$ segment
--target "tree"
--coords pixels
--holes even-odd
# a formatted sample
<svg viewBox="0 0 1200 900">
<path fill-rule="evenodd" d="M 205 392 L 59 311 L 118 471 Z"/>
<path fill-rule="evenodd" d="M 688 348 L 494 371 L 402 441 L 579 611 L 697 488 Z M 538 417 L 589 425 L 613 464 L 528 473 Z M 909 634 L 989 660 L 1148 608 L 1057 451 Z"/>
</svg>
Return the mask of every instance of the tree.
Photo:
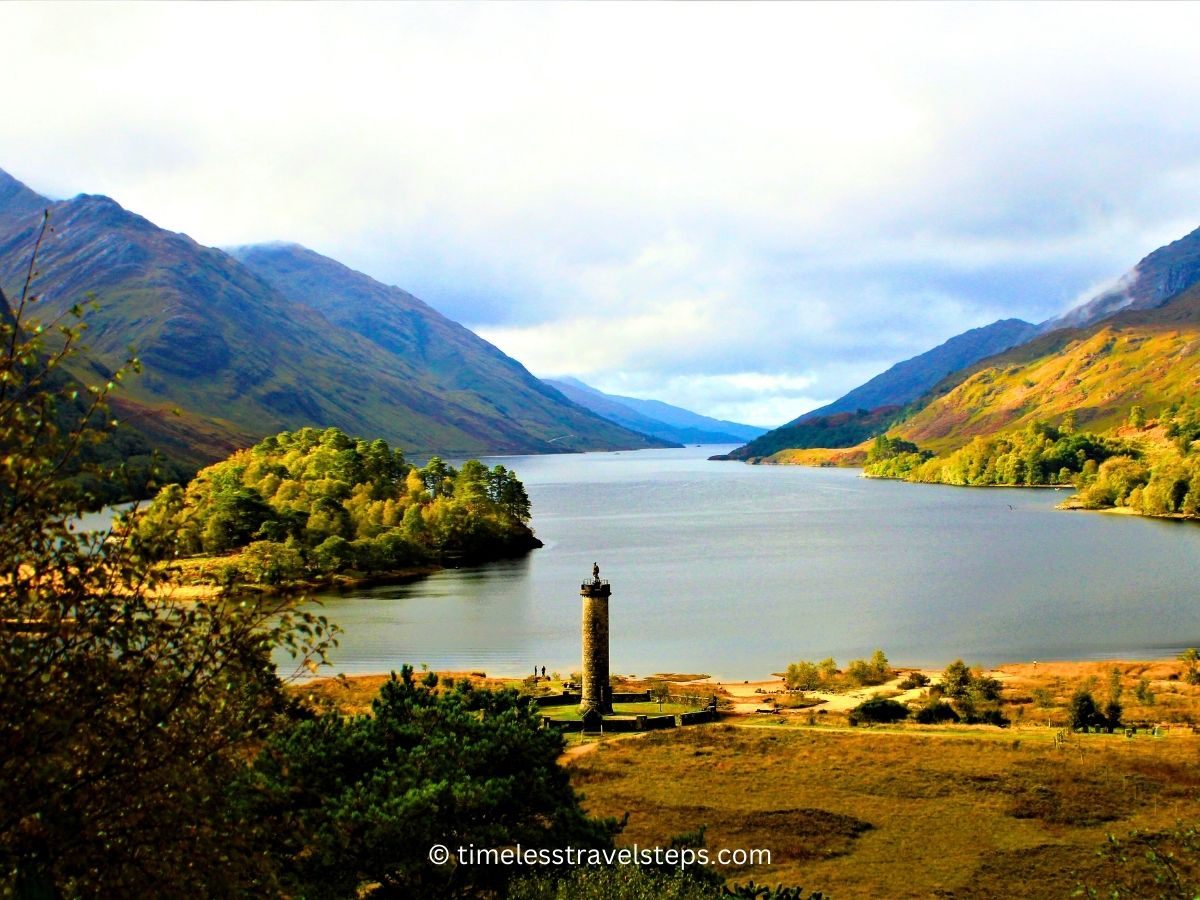
<svg viewBox="0 0 1200 900">
<path fill-rule="evenodd" d="M 1200 684 L 1200 668 L 1198 668 L 1198 662 L 1200 662 L 1200 651 L 1193 647 L 1186 650 L 1180 654 L 1179 659 L 1183 664 L 1183 669 L 1182 673 L 1184 681 L 1189 684 Z"/>
<path fill-rule="evenodd" d="M 1099 709 L 1093 696 L 1088 690 L 1082 688 L 1073 695 L 1069 707 L 1069 723 L 1072 730 L 1085 731 L 1090 727 L 1096 727 L 1105 725 L 1105 718 Z"/>
<path fill-rule="evenodd" d="M 669 685 L 664 681 L 657 681 L 652 684 L 649 692 L 652 700 L 658 703 L 660 713 L 664 703 L 669 700 Z"/>
<path fill-rule="evenodd" d="M 953 699 L 960 699 L 965 696 L 971 680 L 972 674 L 970 668 L 959 658 L 949 665 L 943 672 L 941 679 L 941 684 L 945 695 Z"/>
<path fill-rule="evenodd" d="M 278 837 L 271 852 L 285 874 L 285 889 L 299 897 L 353 897 L 362 884 L 380 885 L 374 896 L 421 897 L 469 896 L 502 888 L 519 867 L 441 864 L 428 860 L 430 846 L 496 848 L 520 844 L 523 849 L 609 847 L 620 826 L 615 820 L 591 820 L 582 812 L 565 770 L 556 762 L 565 743 L 559 731 L 539 728 L 538 708 L 516 692 L 476 690 L 465 679 L 446 692 L 416 681 L 409 665 L 383 685 L 369 715 L 346 719 L 334 712 L 300 723 L 271 739 L 255 763 L 243 793 L 250 801 L 249 814 L 261 818 Z"/>
<path fill-rule="evenodd" d="M 785 672 L 784 680 L 788 690 L 801 690 L 805 691 L 816 690 L 822 685 L 822 673 L 818 665 L 808 661 L 800 661 L 789 664 Z"/>
<path fill-rule="evenodd" d="M 1135 696 L 1139 703 L 1147 706 L 1154 705 L 1156 701 L 1155 695 L 1151 686 L 1150 680 L 1142 676 L 1139 680 L 1135 688 Z"/>
<path fill-rule="evenodd" d="M 1120 668 L 1114 667 L 1110 674 L 1108 694 L 1108 698 L 1103 711 L 1103 717 L 1105 721 L 1105 726 L 1110 734 L 1115 729 L 1120 727 L 1123 710 L 1121 702 L 1124 688 L 1121 679 Z"/>
<path fill-rule="evenodd" d="M 162 541 L 138 534 L 136 515 L 106 534 L 80 534 L 72 522 L 97 499 L 66 481 L 84 448 L 102 443 L 115 426 L 106 401 L 123 379 L 139 369 L 135 357 L 101 384 L 80 384 L 67 367 L 79 359 L 84 311 L 78 306 L 64 319 L 39 323 L 35 249 L 16 305 L 0 292 L 0 622 L 5 632 L 0 645 L 0 893 L 22 896 L 149 895 L 163 891 L 199 895 L 270 892 L 274 874 L 260 862 L 258 825 L 241 817 L 228 789 L 250 749 L 260 742 L 288 705 L 270 651 L 286 646 L 311 662 L 320 660 L 329 634 L 327 623 L 259 597 L 234 603 L 224 596 L 184 603 L 165 591 L 157 561 L 167 552 Z M 119 478 L 121 473 L 93 467 L 89 473 L 99 481 Z"/>
<path fill-rule="evenodd" d="M 1140 430 L 1144 429 L 1146 425 L 1146 414 L 1144 408 L 1139 405 L 1132 405 L 1130 413 L 1128 423 L 1130 427 Z"/>
</svg>

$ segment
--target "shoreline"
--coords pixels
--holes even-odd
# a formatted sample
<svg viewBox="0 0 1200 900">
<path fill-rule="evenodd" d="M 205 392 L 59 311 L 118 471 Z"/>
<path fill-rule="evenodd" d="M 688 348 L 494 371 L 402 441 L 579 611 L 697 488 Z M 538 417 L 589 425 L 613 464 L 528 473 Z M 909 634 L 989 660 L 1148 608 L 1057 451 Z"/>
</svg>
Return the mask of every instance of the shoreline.
<svg viewBox="0 0 1200 900">
<path fill-rule="evenodd" d="M 1066 659 L 1010 660 L 994 666 L 976 666 L 985 674 L 1001 678 L 1013 676 L 1005 670 L 1031 668 L 1053 669 L 1098 667 L 1108 669 L 1115 666 L 1164 665 L 1178 663 L 1177 654 L 1142 658 L 1123 655 L 1103 658 Z M 696 686 L 709 685 L 725 688 L 764 687 L 770 685 L 779 685 L 782 681 L 782 673 L 754 674 L 746 678 L 729 677 L 705 674 L 682 679 L 679 673 L 658 672 L 645 675 L 622 675 L 614 672 L 614 677 L 635 682 L 665 680 L 672 684 Z M 429 670 L 443 676 L 460 677 L 481 677 L 489 681 L 522 681 L 530 677 L 529 671 L 519 673 L 492 671 L 482 666 L 442 670 L 432 666 Z M 391 671 L 374 671 L 340 675 L 332 673 L 318 672 L 301 680 L 305 684 L 344 678 L 351 681 L 389 677 Z M 954 659 L 939 666 L 911 665 L 896 665 L 893 670 L 898 673 L 918 672 L 931 676 L 939 675 Z M 883 685 L 858 688 L 836 696 L 845 696 L 885 689 Z M 422 671 L 414 664 L 414 670 Z"/>
</svg>

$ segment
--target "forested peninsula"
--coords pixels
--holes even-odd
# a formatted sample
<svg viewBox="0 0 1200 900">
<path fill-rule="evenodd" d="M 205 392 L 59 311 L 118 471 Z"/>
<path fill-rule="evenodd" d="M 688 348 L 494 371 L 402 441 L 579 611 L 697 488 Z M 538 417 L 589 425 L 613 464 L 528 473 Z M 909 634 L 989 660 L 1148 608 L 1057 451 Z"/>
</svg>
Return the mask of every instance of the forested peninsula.
<svg viewBox="0 0 1200 900">
<path fill-rule="evenodd" d="M 175 582 L 280 587 L 347 579 L 385 580 L 421 572 L 447 562 L 474 564 L 523 554 L 542 545 L 528 526 L 532 507 L 523 485 L 509 469 L 469 460 L 457 470 L 436 456 L 419 468 L 382 440 L 355 439 L 336 428 L 306 428 L 278 434 L 201 471 L 187 486 L 167 485 L 137 517 L 135 534 L 142 543 L 166 546 Z"/>
</svg>

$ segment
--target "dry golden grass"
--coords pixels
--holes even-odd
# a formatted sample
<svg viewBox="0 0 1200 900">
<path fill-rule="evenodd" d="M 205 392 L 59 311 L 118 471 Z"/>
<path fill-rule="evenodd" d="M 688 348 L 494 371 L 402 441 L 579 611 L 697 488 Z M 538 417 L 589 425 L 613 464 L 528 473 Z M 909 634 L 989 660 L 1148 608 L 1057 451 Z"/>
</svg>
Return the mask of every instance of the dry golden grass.
<svg viewBox="0 0 1200 900">
<path fill-rule="evenodd" d="M 1200 687 L 1181 682 L 1178 661 L 1022 664 L 1002 665 L 995 673 L 1003 682 L 1006 714 L 1019 721 L 1014 728 L 909 725 L 849 729 L 845 714 L 792 709 L 777 716 L 734 716 L 720 724 L 610 738 L 597 744 L 572 742 L 563 762 L 593 815 L 631 816 L 620 842 L 652 847 L 705 824 L 709 848 L 770 848 L 773 864 L 725 871 L 733 879 L 802 885 L 836 897 L 1069 897 L 1081 883 L 1103 888 L 1115 874 L 1099 853 L 1107 832 L 1125 836 L 1133 828 L 1155 831 L 1200 821 L 1200 738 L 1185 723 L 1200 720 Z M 1085 686 L 1103 703 L 1114 666 L 1120 672 L 1126 721 L 1170 724 L 1162 733 L 1068 735 L 1065 745 L 1056 744 L 1072 693 Z M 318 703 L 365 713 L 386 675 L 312 681 L 296 688 Z M 496 687 L 519 685 L 518 681 L 461 672 L 440 674 Z M 1156 695 L 1154 705 L 1138 705 L 1133 688 L 1144 677 Z M 1135 896 L 1161 896 L 1150 884 Z"/>
<path fill-rule="evenodd" d="M 1121 674 L 1123 721 L 1140 726 L 1194 724 L 1200 723 L 1200 685 L 1189 685 L 1179 678 L 1183 666 L 1176 660 L 1153 661 L 1050 662 L 1007 664 L 998 669 L 1004 679 L 1004 696 L 1008 706 L 1007 714 L 1018 720 L 1063 726 L 1067 723 L 1067 707 L 1073 694 L 1080 688 L 1087 688 L 1101 704 L 1108 698 L 1110 678 L 1114 668 Z M 1154 703 L 1140 703 L 1136 695 L 1136 687 L 1141 678 L 1147 681 L 1154 696 Z M 1052 705 L 1047 709 L 1034 700 L 1039 689 L 1049 695 Z"/>
<path fill-rule="evenodd" d="M 1180 818 L 1194 822 L 1200 814 L 1200 772 L 1195 765 L 1200 739 L 1181 731 L 1168 738 L 1077 735 L 1063 748 L 1055 748 L 1052 729 L 911 729 L 903 733 L 765 724 L 749 727 L 722 724 L 650 734 L 640 740 L 610 743 L 569 763 L 573 781 L 586 796 L 585 805 L 594 815 L 631 815 L 622 841 L 646 846 L 665 843 L 670 837 L 706 824 L 708 847 L 772 849 L 773 865 L 725 872 L 733 878 L 804 885 L 839 897 L 976 896 L 1066 897 L 1082 882 L 1105 883 L 1104 863 L 1096 854 L 1108 831 L 1168 827 Z"/>
</svg>

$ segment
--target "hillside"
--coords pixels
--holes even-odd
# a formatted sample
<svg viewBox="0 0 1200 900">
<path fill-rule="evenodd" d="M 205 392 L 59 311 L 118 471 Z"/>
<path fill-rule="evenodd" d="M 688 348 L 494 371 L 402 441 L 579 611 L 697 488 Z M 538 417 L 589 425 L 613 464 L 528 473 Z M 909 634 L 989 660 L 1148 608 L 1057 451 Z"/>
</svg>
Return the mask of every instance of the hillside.
<svg viewBox="0 0 1200 900">
<path fill-rule="evenodd" d="M 881 406 L 899 406 L 916 399 L 948 375 L 985 358 L 1008 349 L 1034 337 L 1039 327 L 1019 319 L 1004 319 L 982 327 L 972 329 L 951 338 L 933 349 L 898 363 L 828 405 L 809 412 L 788 423 L 784 428 L 831 413 L 875 409 Z"/>
<path fill-rule="evenodd" d="M 1133 405 L 1142 405 L 1151 416 L 1168 403 L 1193 395 L 1200 380 L 1200 285 L 1195 285 L 1157 308 L 1126 310 L 1088 327 L 1055 331 L 980 363 L 936 386 L 919 409 L 893 431 L 924 448 L 940 453 L 964 445 L 975 436 L 1022 428 L 1035 421 L 1056 421 L 1073 411 L 1078 427 L 1100 432 L 1123 423 Z"/>
<path fill-rule="evenodd" d="M 779 454 L 783 451 L 801 451 L 819 448 L 851 448 L 885 431 L 901 415 L 902 407 L 892 405 L 870 410 L 858 410 L 850 412 L 838 412 L 809 419 L 801 419 L 767 433 L 726 455 L 716 458 L 731 460 L 759 460 Z M 784 462 L 807 460 L 809 456 L 793 454 L 773 461 Z"/>
<path fill-rule="evenodd" d="M 0 214 L 0 282 L 11 294 L 20 284 L 41 219 L 36 207 L 49 207 L 53 232 L 42 245 L 37 290 L 44 296 L 43 317 L 59 314 L 92 293 L 101 307 L 88 316 L 91 369 L 74 373 L 85 378 L 107 377 L 134 343 L 147 371 L 122 390 L 117 412 L 172 456 L 196 464 L 223 457 L 265 435 L 312 424 L 336 426 L 350 432 L 378 435 L 413 455 L 554 452 L 645 447 L 656 442 L 613 425 L 545 389 L 527 373 L 524 393 L 520 389 L 522 368 L 495 349 L 422 305 L 412 315 L 429 336 L 424 354 L 396 352 L 330 320 L 314 306 L 288 296 L 232 256 L 160 228 L 106 197 L 83 195 L 61 202 L 47 201 L 0 172 L 0 196 L 11 202 Z M 458 342 L 444 355 L 455 357 L 473 381 L 470 386 L 447 377 L 445 368 L 429 363 L 449 334 Z"/>
<path fill-rule="evenodd" d="M 407 364 L 485 420 L 490 431 L 515 443 L 523 439 L 515 429 L 520 429 L 539 445 L 538 449 L 626 449 L 666 446 L 665 442 L 614 425 L 574 403 L 527 371 L 521 364 L 463 326 L 452 321 L 403 289 L 383 284 L 332 259 L 295 244 L 276 243 L 238 247 L 227 252 L 285 296 L 321 314 L 330 322 L 360 337 Z"/>
<path fill-rule="evenodd" d="M 545 383 L 562 393 L 573 401 L 618 424 L 674 443 L 739 443 L 764 433 L 766 429 L 708 417 L 656 400 L 647 400 L 604 393 L 574 378 L 545 379 Z"/>
<path fill-rule="evenodd" d="M 1112 288 L 1060 316 L 1035 326 L 1014 318 L 960 334 L 933 350 L 895 366 L 826 407 L 811 412 L 729 455 L 734 458 L 775 457 L 775 461 L 787 461 L 781 451 L 824 446 L 837 449 L 857 445 L 874 434 L 869 426 L 879 402 L 907 403 L 911 412 L 892 432 L 938 454 L 962 446 L 975 437 L 1023 427 L 1037 421 L 1056 421 L 1070 410 L 1079 426 L 1101 431 L 1119 424 L 1135 402 L 1151 411 L 1194 390 L 1192 339 L 1198 335 L 1195 292 L 1200 281 L 1200 233 L 1200 229 L 1148 254 Z M 845 421 L 827 419 L 829 411 L 856 409 L 855 416 Z"/>
<path fill-rule="evenodd" d="M 1038 333 L 1038 327 L 1018 319 L 1006 319 L 962 333 L 927 352 L 898 363 L 826 406 L 810 411 L 740 447 L 723 458 L 744 460 L 764 458 L 788 449 L 846 448 L 855 446 L 881 432 L 898 416 L 902 407 L 913 401 L 954 372 L 1033 337 Z"/>
</svg>

